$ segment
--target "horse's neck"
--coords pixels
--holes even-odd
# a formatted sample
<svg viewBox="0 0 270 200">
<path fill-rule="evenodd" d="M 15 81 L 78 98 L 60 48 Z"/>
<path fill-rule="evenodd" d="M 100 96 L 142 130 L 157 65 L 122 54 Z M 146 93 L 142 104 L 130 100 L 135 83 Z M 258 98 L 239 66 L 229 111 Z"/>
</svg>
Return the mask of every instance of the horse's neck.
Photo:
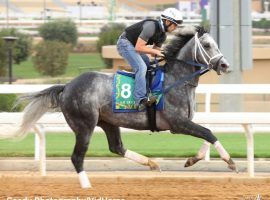
<svg viewBox="0 0 270 200">
<path fill-rule="evenodd" d="M 178 60 L 190 61 L 194 60 L 194 54 L 193 50 L 195 45 L 195 41 L 194 37 L 189 41 L 187 42 L 185 46 L 181 49 L 180 49 L 178 54 L 177 57 Z"/>
<path fill-rule="evenodd" d="M 180 78 L 178 77 L 183 77 L 192 73 L 192 66 L 189 65 L 183 61 L 177 61 L 170 63 L 169 61 L 168 66 L 168 71 L 167 75 L 172 76 L 170 77 Z"/>
<path fill-rule="evenodd" d="M 167 72 L 165 74 L 165 78 L 167 83 L 170 84 L 178 80 L 183 79 L 189 76 L 193 73 L 195 72 L 195 68 L 192 66 L 183 62 L 178 62 L 178 61 L 173 64 L 168 64 L 167 68 L 168 68 Z"/>
<path fill-rule="evenodd" d="M 189 65 L 190 64 L 185 63 L 185 61 L 192 61 L 193 59 L 193 57 L 191 45 L 189 41 L 179 52 L 174 60 L 168 62 L 168 75 L 172 77 L 178 78 L 186 76 L 194 72 L 194 67 Z"/>
<path fill-rule="evenodd" d="M 195 67 L 190 65 L 190 64 L 185 63 L 184 61 L 193 61 L 193 55 L 192 48 L 194 44 L 194 40 L 193 39 L 187 43 L 179 52 L 176 58 L 177 60 L 181 60 L 182 62 L 177 61 L 169 63 L 168 64 L 168 71 L 165 77 L 167 79 L 166 83 L 171 84 L 176 81 L 184 78 L 191 75 L 191 74 L 195 72 Z M 198 75 L 196 78 L 194 78 L 190 81 L 191 85 L 197 85 L 199 80 L 199 79 Z"/>
</svg>

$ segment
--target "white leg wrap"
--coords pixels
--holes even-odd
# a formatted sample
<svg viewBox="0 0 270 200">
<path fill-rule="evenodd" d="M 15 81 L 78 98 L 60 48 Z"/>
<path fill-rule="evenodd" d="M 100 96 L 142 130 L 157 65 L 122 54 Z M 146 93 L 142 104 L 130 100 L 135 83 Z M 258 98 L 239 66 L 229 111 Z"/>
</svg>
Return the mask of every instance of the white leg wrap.
<svg viewBox="0 0 270 200">
<path fill-rule="evenodd" d="M 78 174 L 79 175 L 79 179 L 81 187 L 84 189 L 91 188 L 91 184 L 90 184 L 89 180 L 85 171 L 83 171 Z"/>
<path fill-rule="evenodd" d="M 206 141 L 205 141 L 198 152 L 196 157 L 200 159 L 203 159 L 205 157 L 206 153 L 210 147 L 210 143 Z"/>
<path fill-rule="evenodd" d="M 143 165 L 148 165 L 148 161 L 150 159 L 142 155 L 132 151 L 128 150 L 127 150 L 124 156 L 124 157 L 134 161 Z"/>
<path fill-rule="evenodd" d="M 227 160 L 231 159 L 230 158 L 230 155 L 228 153 L 224 148 L 220 142 L 218 141 L 217 140 L 214 144 L 215 147 L 219 153 L 221 158 Z"/>
</svg>

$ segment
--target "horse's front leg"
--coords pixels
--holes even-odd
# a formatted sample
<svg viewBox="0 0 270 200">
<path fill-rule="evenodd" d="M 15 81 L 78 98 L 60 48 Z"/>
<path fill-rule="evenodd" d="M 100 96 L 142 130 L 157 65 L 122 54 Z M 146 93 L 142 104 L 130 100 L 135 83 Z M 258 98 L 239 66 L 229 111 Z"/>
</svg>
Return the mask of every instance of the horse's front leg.
<svg viewBox="0 0 270 200">
<path fill-rule="evenodd" d="M 171 132 L 174 133 L 179 133 L 184 134 L 191 135 L 195 137 L 201 138 L 214 145 L 220 156 L 228 165 L 228 168 L 234 171 L 237 171 L 236 166 L 234 162 L 231 158 L 230 156 L 223 146 L 212 133 L 210 130 L 191 121 L 187 119 L 188 120 L 183 120 L 179 121 L 176 123 L 171 123 Z M 196 156 L 188 159 L 184 167 L 188 167 L 193 165 L 197 162 L 203 159 L 207 150 L 209 146 L 209 144 L 205 142 L 201 148 Z"/>
<path fill-rule="evenodd" d="M 188 159 L 185 164 L 185 167 L 189 167 L 193 165 L 199 161 L 205 158 L 207 152 L 210 147 L 210 143 L 208 141 L 204 141 L 203 145 L 202 145 L 197 154 L 195 157 L 192 157 L 188 158 Z"/>
</svg>

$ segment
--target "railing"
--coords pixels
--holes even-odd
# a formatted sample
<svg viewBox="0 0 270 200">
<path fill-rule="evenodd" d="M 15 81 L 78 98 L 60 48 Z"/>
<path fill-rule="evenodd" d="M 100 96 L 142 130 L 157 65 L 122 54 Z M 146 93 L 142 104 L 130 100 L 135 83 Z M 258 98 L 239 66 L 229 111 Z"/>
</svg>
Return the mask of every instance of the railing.
<svg viewBox="0 0 270 200">
<path fill-rule="evenodd" d="M 211 96 L 214 94 L 262 94 L 270 94 L 270 84 L 201 84 L 197 87 L 196 92 L 198 94 L 204 94 L 205 96 L 205 112 L 211 112 Z"/>
<path fill-rule="evenodd" d="M 195 113 L 194 122 L 206 125 L 215 124 L 238 125 L 243 128 L 240 130 L 246 134 L 247 142 L 248 170 L 250 176 L 254 176 L 254 147 L 253 135 L 256 130 L 254 125 L 258 125 L 257 128 L 263 125 L 267 125 L 268 130 L 270 130 L 270 112 L 258 113 L 260 112 L 239 112 L 241 113 L 233 112 L 227 113 L 215 112 L 211 112 L 211 96 L 214 94 L 270 94 L 270 84 L 202 84 L 197 87 L 196 94 L 205 94 L 205 112 Z M 46 114 L 39 120 L 34 128 L 39 137 L 36 138 L 35 158 L 40 160 L 40 170 L 43 176 L 46 174 L 45 161 L 46 161 L 45 148 L 45 131 L 57 131 L 57 124 L 65 128 L 65 130 L 70 131 L 64 118 L 61 113 L 55 113 L 53 114 Z M 0 94 L 9 94 L 13 93 L 18 94 L 36 92 L 47 88 L 53 85 L 0 85 Z M 0 124 L 13 124 L 17 122 L 22 115 L 22 113 L 0 113 Z"/>
</svg>

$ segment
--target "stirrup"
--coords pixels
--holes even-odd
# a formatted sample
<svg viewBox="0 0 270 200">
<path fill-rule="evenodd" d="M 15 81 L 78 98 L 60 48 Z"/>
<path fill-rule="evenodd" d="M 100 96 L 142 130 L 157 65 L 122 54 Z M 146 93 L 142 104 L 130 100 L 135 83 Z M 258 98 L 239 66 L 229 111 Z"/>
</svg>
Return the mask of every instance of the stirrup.
<svg viewBox="0 0 270 200">
<path fill-rule="evenodd" d="M 157 96 L 153 95 L 151 95 L 146 98 L 142 99 L 138 106 L 138 111 L 142 111 L 146 109 L 147 106 L 150 106 L 156 102 L 157 98 Z"/>
<path fill-rule="evenodd" d="M 156 102 L 157 98 L 157 96 L 153 95 L 149 95 L 147 99 L 147 105 L 150 106 L 154 103 Z"/>
</svg>

